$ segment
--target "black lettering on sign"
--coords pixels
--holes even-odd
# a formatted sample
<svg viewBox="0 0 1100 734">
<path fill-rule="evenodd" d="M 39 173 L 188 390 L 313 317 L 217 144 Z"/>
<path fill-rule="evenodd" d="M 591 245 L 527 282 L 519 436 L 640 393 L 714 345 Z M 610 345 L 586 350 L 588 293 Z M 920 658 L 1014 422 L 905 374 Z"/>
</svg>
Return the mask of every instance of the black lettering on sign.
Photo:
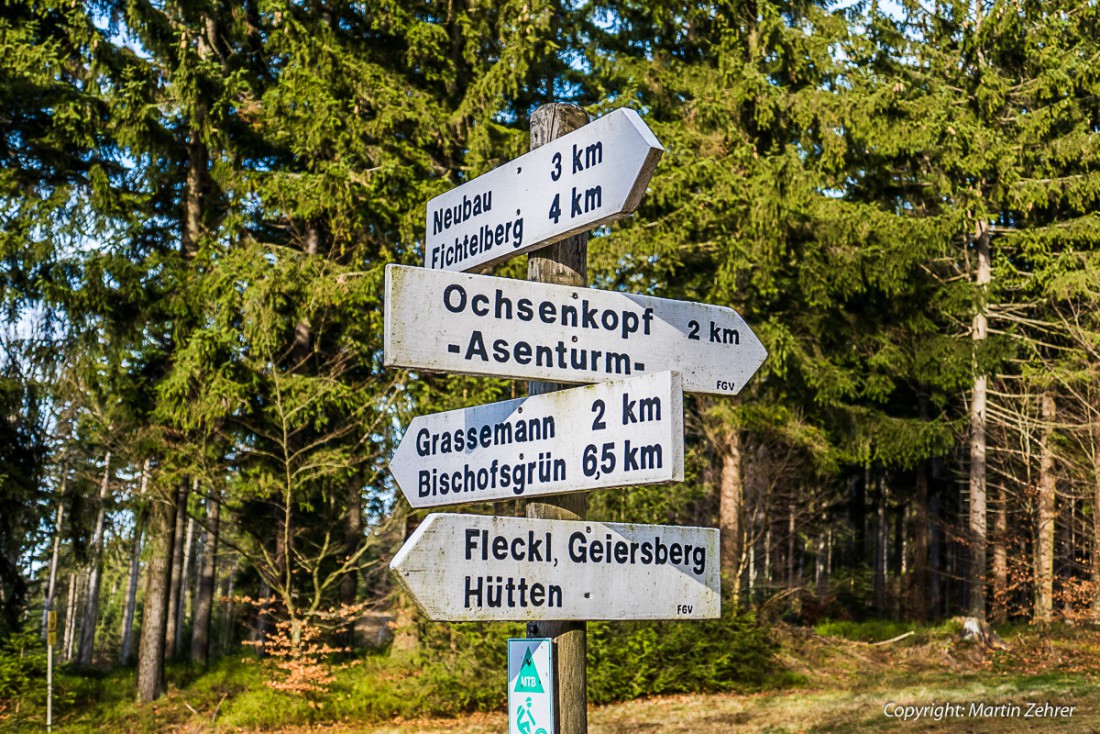
<svg viewBox="0 0 1100 734">
<path fill-rule="evenodd" d="M 606 423 L 603 419 L 606 405 L 603 400 L 599 399 L 592 404 L 592 412 L 597 414 L 593 421 L 592 430 L 602 430 L 606 428 Z"/>
<path fill-rule="evenodd" d="M 631 400 L 628 393 L 623 393 L 622 422 L 625 425 L 642 422 L 652 422 L 661 420 L 661 401 L 659 397 L 653 397 Z"/>
<path fill-rule="evenodd" d="M 572 190 L 571 207 L 570 214 L 571 218 L 594 211 L 602 206 L 602 186 L 596 186 L 585 190 L 580 191 L 574 186 Z"/>
<path fill-rule="evenodd" d="M 515 579 L 511 577 L 494 576 L 474 577 L 466 576 L 464 586 L 464 608 L 475 608 L 482 607 L 499 608 L 504 607 L 515 608 L 538 607 L 543 606 L 560 608 L 562 604 L 562 587 L 551 584 L 546 585 L 536 582 L 529 584 L 526 578 Z"/>
<path fill-rule="evenodd" d="M 434 236 L 456 224 L 461 223 L 473 217 L 492 210 L 492 192 L 488 191 L 480 194 L 475 194 L 472 199 L 464 194 L 460 202 L 442 209 L 436 210 L 432 216 Z"/>
<path fill-rule="evenodd" d="M 711 343 L 732 344 L 739 345 L 739 334 L 738 330 L 722 327 L 720 329 L 719 325 L 712 321 L 710 324 L 709 339 Z"/>
<path fill-rule="evenodd" d="M 624 446 L 624 453 L 625 457 L 624 466 L 624 471 L 633 471 L 663 468 L 663 447 L 659 444 L 644 446 L 631 446 L 630 440 L 626 440 Z"/>
<path fill-rule="evenodd" d="M 572 149 L 573 171 L 574 174 L 588 169 L 602 162 L 603 147 L 601 140 L 584 147 L 580 147 L 574 144 Z M 555 156 L 560 158 L 560 153 Z"/>
</svg>

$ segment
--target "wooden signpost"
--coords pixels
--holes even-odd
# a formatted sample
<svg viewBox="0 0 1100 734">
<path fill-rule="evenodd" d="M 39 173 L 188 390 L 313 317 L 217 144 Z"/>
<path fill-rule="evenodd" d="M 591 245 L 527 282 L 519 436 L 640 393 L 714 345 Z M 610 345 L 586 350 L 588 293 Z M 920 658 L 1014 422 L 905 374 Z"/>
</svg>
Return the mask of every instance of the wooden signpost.
<svg viewBox="0 0 1100 734">
<path fill-rule="evenodd" d="M 433 620 L 470 621 L 701 619 L 720 616 L 719 531 L 711 528 L 608 523 L 438 513 L 429 515 L 396 555 L 390 566 L 428 617 Z"/>
<path fill-rule="evenodd" d="M 666 370 L 681 372 L 684 392 L 732 396 L 739 392 L 767 357 L 766 349 L 740 316 L 730 308 L 626 293 L 390 265 L 386 267 L 385 364 L 433 371 L 573 383 L 589 383 Z"/>
<path fill-rule="evenodd" d="M 531 119 L 531 152 L 428 202 L 423 269 L 387 265 L 384 352 L 385 366 L 528 380 L 531 397 L 415 418 L 390 462 L 391 472 L 413 508 L 527 497 L 526 518 L 430 514 L 394 557 L 391 568 L 429 618 L 439 620 L 527 620 L 528 647 L 517 646 L 509 674 L 510 730 L 521 731 L 548 724 L 555 734 L 586 733 L 585 620 L 700 619 L 720 616 L 719 533 L 717 529 L 591 522 L 585 519 L 585 490 L 683 480 L 682 392 L 734 396 L 767 358 L 765 348 L 736 312 L 724 307 L 587 288 L 587 230 L 635 210 L 664 149 L 633 110 L 619 109 L 589 124 L 581 108 L 554 104 L 537 108 Z M 463 273 L 528 251 L 527 282 Z M 548 654 L 541 674 L 533 650 Z"/>
<path fill-rule="evenodd" d="M 559 138 L 430 201 L 427 206 L 424 264 L 426 268 L 465 271 L 484 266 L 565 238 L 635 211 L 664 148 L 634 110 L 623 108 L 610 113 L 592 123 Z"/>
<path fill-rule="evenodd" d="M 630 485 L 683 481 L 683 408 L 679 374 L 662 372 L 619 381 L 605 382 L 569 390 L 414 418 L 390 461 L 390 471 L 414 509 L 480 501 L 492 501 Z"/>
</svg>

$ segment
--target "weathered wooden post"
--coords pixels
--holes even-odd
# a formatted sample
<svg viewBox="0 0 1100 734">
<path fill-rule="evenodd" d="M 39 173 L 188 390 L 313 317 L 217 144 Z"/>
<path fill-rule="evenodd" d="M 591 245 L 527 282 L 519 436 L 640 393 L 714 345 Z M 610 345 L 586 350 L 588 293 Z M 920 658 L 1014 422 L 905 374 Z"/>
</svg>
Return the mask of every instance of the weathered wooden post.
<svg viewBox="0 0 1100 734">
<path fill-rule="evenodd" d="M 554 720 L 559 734 L 583 734 L 587 731 L 586 660 L 586 621 L 543 621 L 527 623 L 527 637 L 551 637 L 554 645 L 557 683 Z M 587 266 L 588 232 L 583 232 L 528 254 L 528 280 L 532 281 L 584 287 L 588 285 Z M 578 106 L 565 104 L 549 104 L 540 107 L 532 114 L 530 132 L 530 148 L 535 149 L 589 123 L 587 113 Z M 546 497 L 528 503 L 526 515 L 530 518 L 579 520 L 585 517 L 586 493 L 574 493 Z M 551 382 L 529 381 L 529 394 L 536 395 L 564 389 L 567 385 Z"/>
</svg>

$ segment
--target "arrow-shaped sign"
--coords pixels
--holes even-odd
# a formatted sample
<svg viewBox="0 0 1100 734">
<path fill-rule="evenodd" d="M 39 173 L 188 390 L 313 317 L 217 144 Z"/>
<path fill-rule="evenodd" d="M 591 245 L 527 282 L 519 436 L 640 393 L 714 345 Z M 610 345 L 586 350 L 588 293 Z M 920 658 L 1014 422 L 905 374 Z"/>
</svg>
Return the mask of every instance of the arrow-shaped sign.
<svg viewBox="0 0 1100 734">
<path fill-rule="evenodd" d="M 447 514 L 432 514 L 422 523 L 394 557 L 390 567 L 431 620 L 468 621 L 694 619 L 720 617 L 719 534 L 718 529 Z"/>
<path fill-rule="evenodd" d="M 636 209 L 664 148 L 634 110 L 622 108 L 427 202 L 425 249 L 425 268 L 466 271 L 508 258 L 613 220 Z"/>
<path fill-rule="evenodd" d="M 384 365 L 435 371 L 573 383 L 590 383 L 667 370 L 681 372 L 684 392 L 731 395 L 738 393 L 763 362 L 767 351 L 742 318 L 731 308 L 624 293 L 391 265 L 386 270 Z"/>
<path fill-rule="evenodd" d="M 678 373 L 661 372 L 625 380 L 605 382 L 568 390 L 417 417 L 411 423 L 390 463 L 390 470 L 413 508 L 510 499 L 620 486 L 683 480 L 683 424 L 682 391 Z"/>
</svg>

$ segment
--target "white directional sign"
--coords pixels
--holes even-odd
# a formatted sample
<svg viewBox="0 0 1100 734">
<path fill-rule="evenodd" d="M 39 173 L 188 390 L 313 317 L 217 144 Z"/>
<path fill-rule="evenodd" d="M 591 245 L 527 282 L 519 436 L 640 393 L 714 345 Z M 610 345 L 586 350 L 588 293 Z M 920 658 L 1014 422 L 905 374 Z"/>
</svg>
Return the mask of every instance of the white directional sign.
<svg viewBox="0 0 1100 734">
<path fill-rule="evenodd" d="M 435 371 L 573 383 L 590 383 L 667 370 L 681 372 L 684 392 L 729 395 L 738 393 L 767 357 L 764 346 L 735 311 L 731 308 L 624 293 L 391 265 L 386 270 L 384 365 Z"/>
<path fill-rule="evenodd" d="M 474 621 L 696 619 L 720 617 L 719 530 L 710 528 L 664 526 L 450 514 L 432 514 L 422 523 L 395 556 L 390 566 L 428 617 L 433 620 Z"/>
<path fill-rule="evenodd" d="M 412 507 L 420 508 L 587 490 L 591 489 L 683 480 L 683 423 L 682 390 L 678 373 L 663 372 L 617 381 L 610 381 L 568 390 L 419 417 L 412 421 L 391 461 L 390 470 Z"/>
<path fill-rule="evenodd" d="M 425 268 L 464 271 L 490 264 L 585 230 L 635 211 L 664 148 L 634 110 L 622 108 L 427 202 Z"/>
</svg>

